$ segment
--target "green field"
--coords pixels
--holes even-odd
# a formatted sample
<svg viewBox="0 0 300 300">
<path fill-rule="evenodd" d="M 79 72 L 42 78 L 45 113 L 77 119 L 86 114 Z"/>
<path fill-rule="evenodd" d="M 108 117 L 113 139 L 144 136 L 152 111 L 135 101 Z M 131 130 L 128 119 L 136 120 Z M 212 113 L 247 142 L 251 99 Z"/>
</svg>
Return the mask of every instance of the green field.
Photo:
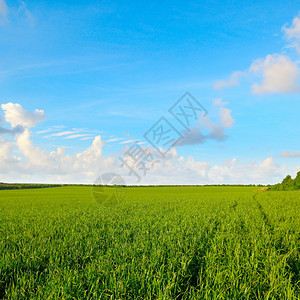
<svg viewBox="0 0 300 300">
<path fill-rule="evenodd" d="M 127 188 L 127 197 L 117 206 L 107 207 L 99 205 L 93 199 L 90 187 L 76 187 L 72 186 L 33 190 L 20 190 L 0 191 L 0 298 L 73 299 L 300 299 L 300 192 L 257 192 L 255 187 L 151 187 Z"/>
</svg>

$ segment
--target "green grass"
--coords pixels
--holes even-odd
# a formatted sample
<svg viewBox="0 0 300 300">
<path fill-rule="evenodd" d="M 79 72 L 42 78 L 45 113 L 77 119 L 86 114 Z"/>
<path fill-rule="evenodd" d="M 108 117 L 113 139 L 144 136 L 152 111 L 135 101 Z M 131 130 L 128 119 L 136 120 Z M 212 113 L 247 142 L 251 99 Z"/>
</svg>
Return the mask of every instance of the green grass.
<svg viewBox="0 0 300 300">
<path fill-rule="evenodd" d="M 0 191 L 0 298 L 25 299 L 240 299 L 299 299 L 300 295 L 300 192 L 254 192 L 258 188 L 240 187 L 156 187 L 128 188 L 126 198 L 117 206 L 100 206 L 93 200 L 90 187 L 63 187 L 47 189 Z"/>
</svg>

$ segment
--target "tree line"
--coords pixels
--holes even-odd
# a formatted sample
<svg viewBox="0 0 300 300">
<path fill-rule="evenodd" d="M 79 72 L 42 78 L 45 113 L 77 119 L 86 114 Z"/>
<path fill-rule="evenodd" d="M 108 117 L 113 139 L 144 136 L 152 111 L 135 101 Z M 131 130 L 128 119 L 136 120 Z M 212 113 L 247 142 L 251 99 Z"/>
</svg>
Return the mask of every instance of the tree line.
<svg viewBox="0 0 300 300">
<path fill-rule="evenodd" d="M 279 191 L 289 191 L 300 190 L 300 171 L 299 171 L 296 176 L 295 179 L 292 179 L 290 175 L 288 175 L 284 178 L 282 182 L 274 185 L 270 187 L 270 190 Z"/>
<path fill-rule="evenodd" d="M 4 190 L 21 189 L 33 189 L 42 188 L 59 187 L 63 185 L 51 184 L 30 184 L 8 183 L 4 183 L 0 182 L 0 190 Z"/>
</svg>

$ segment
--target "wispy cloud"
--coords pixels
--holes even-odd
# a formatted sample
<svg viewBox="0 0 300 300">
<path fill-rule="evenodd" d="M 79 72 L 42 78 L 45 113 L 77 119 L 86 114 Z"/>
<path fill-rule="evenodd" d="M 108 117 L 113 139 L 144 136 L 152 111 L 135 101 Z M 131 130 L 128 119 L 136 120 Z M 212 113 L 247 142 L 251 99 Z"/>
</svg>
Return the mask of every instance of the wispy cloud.
<svg viewBox="0 0 300 300">
<path fill-rule="evenodd" d="M 66 75 L 80 74 L 104 71 L 104 70 L 125 67 L 129 65 L 133 65 L 138 64 L 134 62 L 130 63 L 119 63 L 100 65 L 100 63 L 103 64 L 103 62 L 95 63 L 95 62 L 89 66 L 88 62 L 84 65 L 80 62 L 84 61 L 88 61 L 86 56 L 81 56 L 63 60 L 58 60 L 27 65 L 22 66 L 14 67 L 10 69 L 1 70 L 0 75 L 8 77 L 9 76 L 16 76 L 26 78 L 35 78 L 51 76 Z M 63 68 L 63 66 L 68 66 L 68 68 Z M 86 107 L 86 104 L 83 105 Z"/>
<path fill-rule="evenodd" d="M 79 138 L 77 139 L 84 140 L 91 139 L 95 137 L 95 133 L 87 130 L 87 128 L 72 128 L 72 130 L 68 130 L 57 132 L 44 136 L 43 138 L 47 139 L 52 138 L 74 139 Z M 46 133 L 52 131 L 56 131 L 60 129 L 58 128 L 49 128 L 49 129 L 41 131 L 40 133 Z"/>
<path fill-rule="evenodd" d="M 218 90 L 221 89 L 228 87 L 236 86 L 239 85 L 239 81 L 241 77 L 246 75 L 246 72 L 239 71 L 235 71 L 237 72 L 233 72 L 230 76 L 229 79 L 225 80 L 220 80 L 215 82 L 214 87 L 214 88 Z"/>
<path fill-rule="evenodd" d="M 72 139 L 81 138 L 88 137 L 92 137 L 92 135 L 90 134 L 72 134 L 74 135 L 69 135 L 63 138 L 66 139 Z"/>
<path fill-rule="evenodd" d="M 27 7 L 26 3 L 23 1 L 19 2 L 21 3 L 19 7 L 18 11 L 20 14 L 24 14 L 24 15 L 27 20 L 28 24 L 32 27 L 35 25 L 35 21 L 33 17 L 31 12 L 30 11 Z"/>
<path fill-rule="evenodd" d="M 42 130 L 35 133 L 40 134 L 42 134 L 50 132 L 54 131 L 53 130 L 52 128 L 48 128 L 50 129 Z"/>
<path fill-rule="evenodd" d="M 108 142 L 114 142 L 123 140 L 126 138 L 111 138 L 113 139 L 109 139 L 104 142 L 110 143 Z"/>
<path fill-rule="evenodd" d="M 96 138 L 94 136 L 90 136 L 88 137 L 80 138 L 80 140 L 90 140 Z"/>
<path fill-rule="evenodd" d="M 56 133 L 55 133 L 42 137 L 45 138 L 58 137 L 62 137 L 62 136 L 74 134 L 79 132 L 78 130 L 74 131 L 74 130 L 70 131 L 64 131 Z"/>
<path fill-rule="evenodd" d="M 0 0 L 0 17 L 6 17 L 8 13 L 8 8 L 6 3 L 5 0 Z"/>
<path fill-rule="evenodd" d="M 290 42 L 291 42 L 291 46 L 294 47 L 300 54 L 300 17 L 295 17 L 293 20 L 292 25 L 289 27 L 285 25 L 282 29 L 285 34 L 286 39 Z"/>
<path fill-rule="evenodd" d="M 31 12 L 27 7 L 27 5 L 25 2 L 25 1 L 20 0 L 19 3 L 19 7 L 18 7 L 16 12 L 12 13 L 12 14 L 16 15 L 20 18 L 22 19 L 26 19 L 26 20 L 30 27 L 32 27 L 35 25 L 35 21 L 33 16 Z M 8 6 L 7 5 L 5 0 L 0 0 L 0 24 L 5 22 L 8 19 L 9 10 L 10 10 Z M 2 22 L 1 23 L 1 19 L 2 17 L 2 21 L 4 20 L 4 22 Z M 13 10 L 13 9 L 14 8 L 10 9 Z"/>
<path fill-rule="evenodd" d="M 119 143 L 121 144 L 126 144 L 131 143 L 135 141 L 134 139 L 129 139 L 131 140 L 127 140 L 125 141 Z"/>
<path fill-rule="evenodd" d="M 53 126 L 47 129 L 38 131 L 36 133 L 38 134 L 42 134 L 52 132 L 54 132 L 52 131 L 56 132 L 66 127 L 67 126 L 61 125 L 57 125 Z"/>
<path fill-rule="evenodd" d="M 300 152 L 295 152 L 286 151 L 282 152 L 281 156 L 287 158 L 295 158 L 300 157 Z"/>
</svg>

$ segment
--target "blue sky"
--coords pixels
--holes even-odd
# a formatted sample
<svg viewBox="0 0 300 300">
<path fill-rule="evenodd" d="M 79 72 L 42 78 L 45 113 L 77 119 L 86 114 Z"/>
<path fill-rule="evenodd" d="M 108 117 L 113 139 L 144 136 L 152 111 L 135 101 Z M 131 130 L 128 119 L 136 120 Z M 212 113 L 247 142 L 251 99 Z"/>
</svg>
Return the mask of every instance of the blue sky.
<svg viewBox="0 0 300 300">
<path fill-rule="evenodd" d="M 202 139 L 197 133 L 190 139 L 194 142 L 174 147 L 170 161 L 165 162 L 144 179 L 144 183 L 260 183 L 276 182 L 289 173 L 293 175 L 300 167 L 299 119 L 300 97 L 299 67 L 300 59 L 300 5 L 295 1 L 264 1 L 257 3 L 250 1 L 204 1 L 200 3 L 176 1 L 169 2 L 121 1 L 18 1 L 0 0 L 0 104 L 14 103 L 22 106 L 4 106 L 0 112 L 0 126 L 10 130 L 19 125 L 23 128 L 16 134 L 0 132 L 2 147 L 0 166 L 0 181 L 42 181 L 89 182 L 105 171 L 113 169 L 108 161 L 121 154 L 126 142 L 135 139 L 144 142 L 143 135 L 161 116 L 168 116 L 168 109 L 188 90 L 208 111 L 209 123 L 194 125 L 202 132 L 212 133 L 210 125 L 218 131 L 213 138 Z M 101 157 L 89 157 L 89 167 L 99 163 L 98 169 L 86 167 L 82 160 L 79 164 L 84 169 L 78 179 L 71 174 L 80 172 L 66 165 L 65 160 L 72 160 L 72 165 L 76 164 L 80 153 L 86 153 L 97 136 L 101 136 L 101 140 L 94 148 L 101 147 Z M 37 109 L 43 111 L 44 115 L 41 119 L 31 114 Z M 57 154 L 57 147 L 64 147 L 64 158 Z M 172 164 L 172 168 L 164 175 L 160 168 L 167 169 L 166 164 Z M 44 166 L 49 157 L 49 164 L 56 164 L 55 170 Z M 257 167 L 257 175 L 249 175 Z M 220 105 L 216 104 L 216 99 L 222 99 Z M 31 135 L 24 138 L 28 130 Z M 185 160 L 181 165 L 180 156 Z M 38 118 L 29 123 L 30 118 Z"/>
</svg>

